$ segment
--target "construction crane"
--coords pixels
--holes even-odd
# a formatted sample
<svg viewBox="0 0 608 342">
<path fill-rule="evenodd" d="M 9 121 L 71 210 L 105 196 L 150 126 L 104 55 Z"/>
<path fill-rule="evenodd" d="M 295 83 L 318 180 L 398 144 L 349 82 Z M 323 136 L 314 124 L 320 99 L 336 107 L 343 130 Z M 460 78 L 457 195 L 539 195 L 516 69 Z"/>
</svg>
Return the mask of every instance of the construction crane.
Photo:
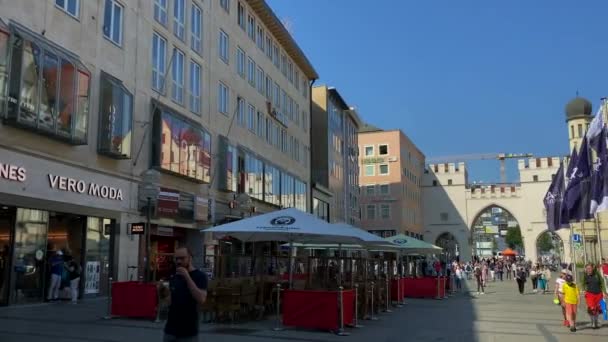
<svg viewBox="0 0 608 342">
<path fill-rule="evenodd" d="M 500 163 L 500 171 L 501 183 L 507 183 L 506 174 L 506 168 L 505 164 L 506 159 L 530 158 L 534 156 L 529 153 L 480 153 L 478 154 L 472 154 L 458 155 L 442 157 L 434 157 L 427 159 L 427 163 L 433 164 L 462 162 L 470 160 L 498 160 Z"/>
</svg>

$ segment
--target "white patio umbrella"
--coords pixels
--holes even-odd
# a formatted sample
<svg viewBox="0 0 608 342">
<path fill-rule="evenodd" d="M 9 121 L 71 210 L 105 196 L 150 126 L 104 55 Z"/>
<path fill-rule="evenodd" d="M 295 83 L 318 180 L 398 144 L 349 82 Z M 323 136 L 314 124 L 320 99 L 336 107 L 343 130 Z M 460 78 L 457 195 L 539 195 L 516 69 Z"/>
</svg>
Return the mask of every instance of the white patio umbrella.
<svg viewBox="0 0 608 342">
<path fill-rule="evenodd" d="M 294 242 L 304 243 L 359 244 L 365 242 L 360 234 L 356 234 L 351 230 L 341 228 L 320 219 L 313 215 L 294 208 L 289 208 L 252 217 L 202 230 L 200 231 L 213 233 L 215 240 L 228 236 L 247 242 L 266 241 L 284 241 L 290 243 L 290 272 L 289 276 L 290 288 L 292 283 L 292 251 Z"/>
</svg>

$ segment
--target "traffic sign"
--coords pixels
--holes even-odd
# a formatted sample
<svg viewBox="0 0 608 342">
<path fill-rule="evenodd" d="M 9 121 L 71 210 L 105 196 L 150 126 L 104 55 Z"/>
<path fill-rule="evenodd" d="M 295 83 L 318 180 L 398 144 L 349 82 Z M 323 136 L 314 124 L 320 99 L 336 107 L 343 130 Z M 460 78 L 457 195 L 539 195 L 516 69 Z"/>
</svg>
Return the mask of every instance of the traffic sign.
<svg viewBox="0 0 608 342">
<path fill-rule="evenodd" d="M 572 241 L 576 243 L 580 243 L 581 241 L 581 235 L 579 234 L 573 234 L 572 237 Z"/>
</svg>

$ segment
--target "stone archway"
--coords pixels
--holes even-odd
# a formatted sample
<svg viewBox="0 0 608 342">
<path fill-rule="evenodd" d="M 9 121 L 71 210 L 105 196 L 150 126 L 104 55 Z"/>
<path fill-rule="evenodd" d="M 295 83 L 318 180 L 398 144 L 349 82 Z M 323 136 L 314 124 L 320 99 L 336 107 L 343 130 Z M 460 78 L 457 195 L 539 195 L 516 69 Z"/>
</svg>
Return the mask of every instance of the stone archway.
<svg viewBox="0 0 608 342">
<path fill-rule="evenodd" d="M 470 231 L 470 236 L 472 255 L 480 257 L 488 257 L 492 256 L 508 247 L 515 249 L 521 254 L 524 250 L 524 243 L 519 222 L 510 211 L 499 205 L 492 204 L 487 206 L 478 213 L 472 223 Z"/>
<path fill-rule="evenodd" d="M 564 248 L 564 243 L 561 237 L 557 234 L 553 232 L 549 231 L 545 231 L 537 236 L 535 247 L 536 249 L 538 262 L 545 264 L 555 264 L 559 265 L 565 259 Z"/>
<path fill-rule="evenodd" d="M 448 232 L 444 232 L 437 237 L 435 241 L 435 245 L 442 248 L 446 257 L 446 261 L 449 261 L 459 257 L 460 253 L 459 245 L 457 240 L 455 236 Z"/>
</svg>

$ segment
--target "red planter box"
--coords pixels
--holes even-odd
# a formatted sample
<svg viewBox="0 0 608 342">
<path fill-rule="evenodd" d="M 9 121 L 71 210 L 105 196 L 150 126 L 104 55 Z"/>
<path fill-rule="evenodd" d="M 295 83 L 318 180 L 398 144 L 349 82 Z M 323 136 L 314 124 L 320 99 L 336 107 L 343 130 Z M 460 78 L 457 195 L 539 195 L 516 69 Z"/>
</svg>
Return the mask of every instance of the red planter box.
<svg viewBox="0 0 608 342">
<path fill-rule="evenodd" d="M 283 293 L 283 325 L 301 328 L 336 331 L 339 327 L 339 291 L 315 291 L 293 290 L 285 290 Z M 354 290 L 343 290 L 343 297 L 344 304 L 343 311 L 343 323 L 345 326 L 354 323 L 354 311 L 355 299 Z"/>
<path fill-rule="evenodd" d="M 114 316 L 134 318 L 144 318 L 155 319 L 158 301 L 156 286 L 153 284 L 142 283 L 133 281 L 131 282 L 116 282 L 112 284 L 112 297 L 111 314 Z"/>
<path fill-rule="evenodd" d="M 405 297 L 420 298 L 428 298 L 445 297 L 445 287 L 446 281 L 445 277 L 438 278 L 436 277 L 425 277 L 423 278 L 405 278 L 404 281 Z M 438 281 L 440 282 L 438 287 Z"/>
</svg>

